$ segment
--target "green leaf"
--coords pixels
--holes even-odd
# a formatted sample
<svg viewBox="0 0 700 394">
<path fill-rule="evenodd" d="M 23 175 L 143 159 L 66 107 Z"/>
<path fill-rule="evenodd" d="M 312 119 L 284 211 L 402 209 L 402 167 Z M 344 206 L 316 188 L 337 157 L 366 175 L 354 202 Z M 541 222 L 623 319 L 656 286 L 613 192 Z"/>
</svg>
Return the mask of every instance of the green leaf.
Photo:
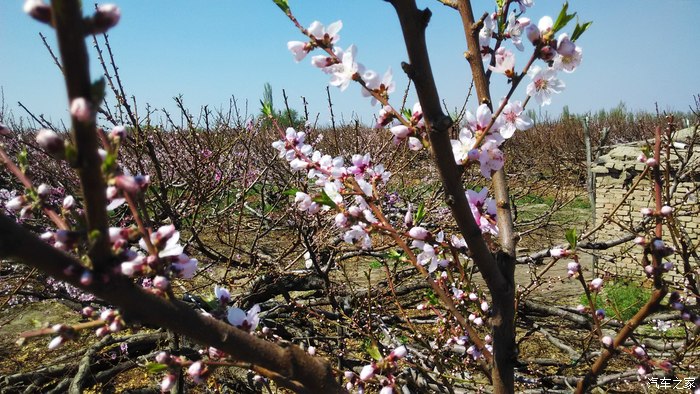
<svg viewBox="0 0 700 394">
<path fill-rule="evenodd" d="M 17 158 L 19 166 L 22 172 L 25 173 L 29 166 L 28 153 L 26 149 L 22 149 L 18 154 Z"/>
<path fill-rule="evenodd" d="M 106 156 L 102 164 L 102 173 L 107 174 L 111 173 L 116 166 L 117 162 L 117 155 L 111 152 L 106 155 Z"/>
<path fill-rule="evenodd" d="M 104 77 L 103 77 L 95 81 L 91 86 L 92 102 L 99 106 L 99 102 L 100 104 L 104 100 L 106 87 L 106 83 Z"/>
<path fill-rule="evenodd" d="M 401 112 L 401 113 L 406 119 L 410 119 L 412 116 L 412 110 L 408 108 L 404 108 Z"/>
<path fill-rule="evenodd" d="M 426 213 L 425 211 L 425 207 L 423 202 L 422 201 L 414 215 L 414 225 L 418 225 L 423 219 L 424 218 Z"/>
<path fill-rule="evenodd" d="M 366 350 L 369 355 L 375 360 L 378 361 L 382 360 L 382 357 L 380 352 L 378 348 L 375 344 L 370 344 L 372 345 L 367 345 L 365 350 Z"/>
<path fill-rule="evenodd" d="M 570 246 L 570 249 L 573 250 L 576 248 L 577 244 L 577 233 L 575 229 L 570 229 L 566 231 L 566 233 L 565 237 L 568 242 Z"/>
<path fill-rule="evenodd" d="M 440 302 L 436 294 L 431 290 L 430 290 L 426 292 L 425 295 L 431 305 L 438 305 L 441 303 Z"/>
<path fill-rule="evenodd" d="M 317 203 L 328 206 L 332 208 L 337 208 L 337 206 L 326 193 L 327 192 L 323 191 L 322 190 L 321 195 L 317 196 L 312 200 Z"/>
<path fill-rule="evenodd" d="M 293 189 L 290 189 L 283 191 L 283 194 L 289 196 L 295 196 L 297 192 L 301 191 L 300 190 L 295 188 L 291 188 Z"/>
<path fill-rule="evenodd" d="M 571 41 L 576 41 L 590 26 L 590 25 L 594 22 L 590 21 L 582 24 L 577 23 L 574 30 L 572 34 Z"/>
<path fill-rule="evenodd" d="M 568 1 L 563 4 L 563 5 L 561 10 L 552 28 L 552 32 L 555 33 L 565 27 L 576 15 L 576 13 L 570 14 L 567 13 L 568 9 Z"/>
<path fill-rule="evenodd" d="M 382 268 L 382 264 L 380 261 L 374 260 L 369 263 L 370 268 L 374 269 L 378 269 Z"/>
<path fill-rule="evenodd" d="M 147 373 L 151 374 L 158 373 L 164 371 L 168 369 L 168 366 L 165 364 L 151 362 L 146 364 L 146 367 Z"/>
<path fill-rule="evenodd" d="M 389 259 L 396 260 L 400 259 L 403 255 L 403 254 L 396 250 L 391 250 L 385 254 L 385 257 Z"/>
<path fill-rule="evenodd" d="M 286 14 L 290 12 L 290 8 L 288 4 L 287 0 L 273 0 L 273 1 L 282 11 L 286 13 Z"/>
<path fill-rule="evenodd" d="M 261 106 L 261 111 L 266 118 L 270 118 L 274 117 L 274 113 L 273 108 L 271 103 L 267 102 L 261 101 L 260 100 Z"/>
</svg>

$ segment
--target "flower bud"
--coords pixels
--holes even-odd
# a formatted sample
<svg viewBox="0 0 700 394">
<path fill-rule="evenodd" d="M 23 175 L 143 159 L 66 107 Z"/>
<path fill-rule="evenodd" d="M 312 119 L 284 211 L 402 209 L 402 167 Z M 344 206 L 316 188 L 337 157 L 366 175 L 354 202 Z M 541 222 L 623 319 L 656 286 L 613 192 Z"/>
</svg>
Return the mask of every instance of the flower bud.
<svg viewBox="0 0 700 394">
<path fill-rule="evenodd" d="M 26 202 L 26 199 L 24 195 L 20 195 L 13 198 L 5 203 L 5 207 L 8 211 L 15 212 L 20 211 Z"/>
<path fill-rule="evenodd" d="M 403 125 L 398 125 L 390 128 L 391 133 L 397 138 L 399 139 L 403 139 L 407 137 L 410 133 L 411 131 L 407 126 Z"/>
<path fill-rule="evenodd" d="M 369 364 L 371 365 L 365 365 L 361 371 L 360 374 L 360 378 L 363 382 L 370 379 L 375 375 L 376 369 L 374 364 Z"/>
<path fill-rule="evenodd" d="M 590 282 L 589 287 L 592 291 L 598 291 L 602 288 L 603 284 L 603 279 L 599 278 L 595 278 Z"/>
<path fill-rule="evenodd" d="M 640 213 L 645 216 L 650 216 L 653 214 L 653 210 L 651 208 L 645 207 L 640 209 Z"/>
<path fill-rule="evenodd" d="M 604 346 L 609 348 L 613 346 L 613 338 L 609 336 L 604 336 L 601 340 Z"/>
<path fill-rule="evenodd" d="M 316 348 L 313 346 L 309 346 L 307 350 L 308 354 L 312 356 L 314 356 L 316 353 Z"/>
<path fill-rule="evenodd" d="M 115 4 L 104 4 L 102 5 L 98 5 L 97 10 L 92 19 L 93 25 L 92 33 L 97 34 L 104 33 L 111 28 L 117 25 L 121 16 L 121 11 Z"/>
<path fill-rule="evenodd" d="M 170 354 L 164 351 L 161 351 L 156 355 L 155 359 L 157 363 L 164 364 L 169 364 L 171 360 L 171 358 Z"/>
<path fill-rule="evenodd" d="M 391 353 L 395 359 L 400 359 L 406 356 L 407 352 L 407 348 L 406 347 L 402 345 L 393 350 Z"/>
<path fill-rule="evenodd" d="M 663 216 L 669 216 L 673 212 L 673 208 L 667 205 L 666 205 L 661 208 L 660 213 Z"/>
<path fill-rule="evenodd" d="M 49 350 L 53 350 L 57 348 L 64 343 L 64 337 L 60 336 L 57 336 L 52 339 L 49 344 L 48 347 Z"/>
<path fill-rule="evenodd" d="M 654 158 L 648 158 L 646 161 L 646 165 L 650 167 L 654 167 L 658 165 L 658 163 L 656 159 Z"/>
<path fill-rule="evenodd" d="M 63 201 L 62 206 L 64 210 L 70 210 L 75 207 L 75 198 L 71 195 L 69 195 L 65 197 Z"/>
<path fill-rule="evenodd" d="M 44 183 L 42 183 L 36 190 L 39 197 L 43 199 L 44 199 L 49 196 L 52 190 L 52 188 L 48 185 Z"/>
<path fill-rule="evenodd" d="M 72 99 L 70 107 L 70 114 L 77 120 L 81 122 L 85 123 L 90 121 L 92 116 L 91 106 L 89 102 L 83 97 Z"/>
<path fill-rule="evenodd" d="M 48 4 L 44 4 L 42 0 L 26 0 L 23 7 L 24 12 L 26 13 L 36 20 L 45 23 L 50 24 L 52 19 L 51 14 L 51 8 Z"/>
<path fill-rule="evenodd" d="M 422 143 L 418 138 L 414 137 L 409 137 L 408 142 L 408 146 L 410 150 L 414 151 L 418 151 L 422 149 L 423 147 Z"/>
<path fill-rule="evenodd" d="M 126 128 L 124 126 L 120 125 L 119 126 L 115 126 L 109 133 L 109 137 L 114 140 L 118 139 L 122 140 L 126 138 L 127 134 Z"/>
<path fill-rule="evenodd" d="M 415 239 L 420 240 L 426 240 L 429 236 L 430 234 L 425 228 L 417 226 L 418 227 L 414 227 L 409 230 L 409 236 Z"/>
<path fill-rule="evenodd" d="M 53 156 L 57 158 L 62 158 L 64 155 L 64 142 L 63 138 L 53 131 L 48 129 L 42 129 L 38 131 L 36 137 L 36 141 L 38 145 L 48 153 Z"/>
</svg>

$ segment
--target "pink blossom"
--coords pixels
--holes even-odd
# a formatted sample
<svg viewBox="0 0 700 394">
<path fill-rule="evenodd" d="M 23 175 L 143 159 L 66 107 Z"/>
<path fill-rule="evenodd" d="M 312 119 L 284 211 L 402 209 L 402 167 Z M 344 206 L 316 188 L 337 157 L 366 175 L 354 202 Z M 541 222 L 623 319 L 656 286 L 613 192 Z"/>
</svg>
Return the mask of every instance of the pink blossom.
<svg viewBox="0 0 700 394">
<path fill-rule="evenodd" d="M 538 66 L 534 66 L 528 71 L 533 81 L 526 87 L 526 92 L 528 96 L 533 96 L 538 102 L 542 106 L 551 104 L 551 97 L 553 93 L 561 93 L 565 87 L 565 84 L 560 80 L 556 78 L 556 70 L 549 68 L 544 69 Z"/>
<path fill-rule="evenodd" d="M 511 138 L 515 131 L 518 130 L 524 131 L 530 128 L 534 125 L 532 119 L 524 112 L 521 101 L 511 101 L 506 104 L 500 116 L 502 119 L 502 126 L 499 131 L 500 135 L 505 139 Z"/>
<path fill-rule="evenodd" d="M 206 373 L 208 372 L 206 366 L 200 361 L 196 361 L 188 368 L 187 373 L 193 380 L 196 384 L 200 384 L 204 382 Z"/>
<path fill-rule="evenodd" d="M 289 41 L 287 44 L 287 48 L 291 51 L 294 56 L 294 58 L 297 63 L 304 59 L 309 52 L 314 48 L 308 42 L 296 41 Z"/>
<path fill-rule="evenodd" d="M 494 72 L 503 74 L 510 79 L 514 77 L 515 73 L 514 71 L 515 61 L 515 57 L 513 53 L 509 51 L 504 47 L 499 47 L 495 54 L 495 66 L 489 66 L 489 69 Z"/>
<path fill-rule="evenodd" d="M 340 40 L 340 36 L 338 33 L 342 28 L 343 25 L 341 20 L 331 23 L 327 28 L 318 21 L 312 22 L 308 29 L 309 34 L 316 38 L 317 40 L 322 41 L 325 45 L 330 46 L 334 44 Z"/>
<path fill-rule="evenodd" d="M 494 14 L 489 14 L 484 20 L 483 26 L 479 32 L 479 39 L 480 51 L 482 55 L 482 60 L 487 61 L 490 57 L 490 42 L 493 36 L 494 29 L 496 29 L 496 23 L 494 18 Z"/>
<path fill-rule="evenodd" d="M 255 331 L 255 330 L 259 324 L 260 319 L 258 315 L 260 311 L 260 308 L 258 304 L 255 304 L 247 313 L 239 308 L 232 307 L 228 308 L 227 315 L 227 321 L 234 326 L 246 331 L 251 332 Z"/>
<path fill-rule="evenodd" d="M 608 348 L 613 346 L 613 338 L 609 336 L 604 336 L 601 340 L 601 341 L 605 347 L 609 347 Z"/>
<path fill-rule="evenodd" d="M 75 207 L 75 200 L 73 196 L 71 195 L 69 195 L 65 197 L 62 203 L 62 206 L 64 210 L 70 210 Z"/>
<path fill-rule="evenodd" d="M 186 279 L 191 279 L 194 275 L 195 272 L 198 265 L 198 260 L 193 258 L 189 258 L 186 254 L 182 254 L 177 258 L 176 262 L 172 263 L 171 269 L 174 270 L 178 277 Z"/>
<path fill-rule="evenodd" d="M 566 33 L 562 33 L 558 38 L 557 49 L 557 54 L 554 58 L 553 68 L 561 70 L 571 74 L 580 64 L 582 59 L 582 49 L 574 44 L 575 43 L 569 39 L 569 37 Z"/>
<path fill-rule="evenodd" d="M 344 53 L 340 63 L 332 66 L 332 75 L 330 81 L 330 85 L 339 87 L 341 91 L 344 91 L 359 72 L 361 68 L 355 60 L 357 50 L 355 46 L 351 45 Z"/>
<path fill-rule="evenodd" d="M 513 44 L 518 50 L 523 51 L 524 49 L 521 36 L 525 29 L 530 23 L 530 19 L 525 17 L 517 18 L 516 20 L 516 12 L 514 11 L 509 15 L 506 28 L 505 35 L 507 38 L 511 38 Z"/>
<path fill-rule="evenodd" d="M 390 128 L 391 133 L 399 140 L 405 139 L 411 132 L 411 130 L 406 126 L 402 124 L 400 125 L 394 126 Z"/>
<path fill-rule="evenodd" d="M 502 151 L 497 146 L 493 140 L 488 140 L 482 145 L 479 157 L 480 167 L 482 175 L 488 179 L 490 179 L 493 172 L 500 170 L 503 166 L 504 162 L 504 156 Z"/>
<path fill-rule="evenodd" d="M 595 278 L 590 282 L 589 287 L 591 290 L 596 292 L 601 290 L 600 289 L 602 288 L 603 284 L 603 279 L 599 278 Z"/>
<path fill-rule="evenodd" d="M 408 148 L 412 151 L 418 151 L 423 149 L 423 145 L 420 139 L 412 136 L 408 138 Z"/>
</svg>

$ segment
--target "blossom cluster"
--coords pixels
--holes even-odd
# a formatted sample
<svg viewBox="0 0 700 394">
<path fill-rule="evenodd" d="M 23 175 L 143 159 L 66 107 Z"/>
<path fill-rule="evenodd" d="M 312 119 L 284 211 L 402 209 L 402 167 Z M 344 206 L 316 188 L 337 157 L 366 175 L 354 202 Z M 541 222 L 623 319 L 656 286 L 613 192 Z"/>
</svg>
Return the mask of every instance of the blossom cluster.
<svg viewBox="0 0 700 394">
<path fill-rule="evenodd" d="M 387 98 L 395 89 L 391 67 L 382 75 L 357 62 L 357 47 L 353 44 L 345 50 L 336 45 L 340 39 L 339 31 L 342 27 L 342 21 L 337 21 L 326 27 L 318 21 L 314 21 L 308 28 L 302 31 L 309 37 L 309 41 L 289 41 L 287 45 L 297 62 L 301 61 L 313 50 L 317 48 L 325 50 L 326 54 L 312 56 L 311 64 L 330 76 L 330 85 L 339 87 L 343 92 L 352 81 L 359 81 L 363 84 L 362 95 L 366 97 L 372 97 L 371 101 L 372 105 L 377 104 L 377 97 Z"/>
<path fill-rule="evenodd" d="M 380 225 L 368 202 L 375 200 L 376 188 L 386 183 L 391 175 L 382 164 L 374 164 L 369 153 L 363 155 L 355 154 L 347 164 L 342 156 L 335 157 L 325 154 L 306 143 L 306 132 L 288 128 L 283 139 L 276 141 L 271 145 L 279 152 L 279 157 L 287 160 L 292 170 L 306 172 L 308 178 L 319 191 L 311 194 L 303 191 L 295 191 L 295 203 L 298 209 L 309 214 L 314 214 L 332 207 L 339 211 L 334 220 L 336 227 L 346 230 L 342 239 L 349 243 L 358 243 L 362 248 L 371 249 L 370 233 L 372 228 Z"/>
</svg>

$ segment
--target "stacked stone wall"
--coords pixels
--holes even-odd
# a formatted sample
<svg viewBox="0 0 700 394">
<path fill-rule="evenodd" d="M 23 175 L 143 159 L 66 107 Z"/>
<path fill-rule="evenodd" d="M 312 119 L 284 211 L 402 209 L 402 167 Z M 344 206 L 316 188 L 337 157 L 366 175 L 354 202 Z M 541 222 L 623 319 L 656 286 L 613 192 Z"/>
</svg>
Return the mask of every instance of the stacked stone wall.
<svg viewBox="0 0 700 394">
<path fill-rule="evenodd" d="M 614 147 L 598 159 L 592 171 L 596 174 L 596 223 L 607 221 L 606 225 L 596 235 L 596 241 L 606 241 L 620 238 L 629 234 L 642 220 L 641 209 L 647 207 L 655 208 L 653 186 L 649 178 L 641 180 L 633 191 L 629 192 L 645 168 L 645 164 L 638 162 L 637 158 L 647 142 L 641 142 Z M 693 246 L 700 244 L 700 172 L 700 148 L 689 143 L 688 137 L 683 138 L 683 133 L 679 132 L 676 145 L 671 156 L 671 186 L 676 178 L 680 179 L 671 198 L 671 204 L 675 209 L 673 215 L 675 221 L 687 234 L 687 238 Z M 646 276 L 641 261 L 641 248 L 630 241 L 599 252 L 598 269 L 612 274 L 629 278 L 638 278 Z M 675 281 L 683 278 L 684 271 L 682 261 L 677 254 L 668 258 L 674 265 L 674 269 L 667 275 L 667 279 Z M 696 274 L 700 273 L 700 261 L 691 257 L 691 269 Z M 690 159 L 683 172 L 677 172 L 683 168 L 682 162 L 690 155 Z M 665 238 L 670 241 L 669 229 L 664 228 Z M 650 225 L 648 230 L 637 234 L 652 234 L 653 230 Z M 622 201 L 622 204 L 612 216 L 611 213 Z M 687 135 L 693 130 L 683 130 Z"/>
</svg>

